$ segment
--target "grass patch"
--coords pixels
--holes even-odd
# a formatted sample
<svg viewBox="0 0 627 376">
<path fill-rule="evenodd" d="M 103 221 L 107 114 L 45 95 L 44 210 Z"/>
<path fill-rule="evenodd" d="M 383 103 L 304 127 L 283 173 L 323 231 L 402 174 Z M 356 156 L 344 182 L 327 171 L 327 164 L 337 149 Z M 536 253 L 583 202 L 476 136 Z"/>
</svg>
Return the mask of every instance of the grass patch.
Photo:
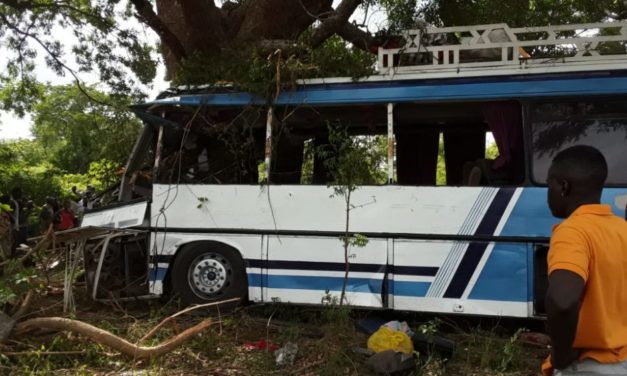
<svg viewBox="0 0 627 376">
<path fill-rule="evenodd" d="M 1 352 L 20 353 L 11 355 L 0 355 L 0 374 L 67 375 L 113 374 L 136 371 L 143 375 L 350 375 L 371 375 L 364 363 L 367 358 L 355 348 L 366 348 L 367 335 L 356 329 L 354 322 L 364 316 L 371 315 L 372 311 L 357 311 L 335 305 L 321 307 L 268 304 L 264 305 L 252 305 L 229 314 L 210 313 L 217 323 L 172 352 L 148 361 L 139 361 L 119 354 L 88 339 L 66 333 L 51 333 L 12 338 L 0 348 Z M 440 334 L 442 330 L 457 343 L 457 350 L 451 359 L 442 359 L 436 354 L 422 354 L 413 376 L 436 376 L 447 375 L 472 376 L 497 375 L 518 376 L 536 374 L 546 350 L 527 347 L 517 340 L 520 333 L 515 328 L 505 329 L 498 325 L 486 329 L 479 326 L 462 329 L 458 326 L 445 326 L 446 322 L 423 318 L 419 320 L 406 319 L 413 330 L 430 335 Z M 112 332 L 132 342 L 137 342 L 161 320 L 180 309 L 176 304 L 164 304 L 157 301 L 126 304 L 122 309 L 86 301 L 78 301 L 76 318 Z M 274 353 L 267 349 L 247 349 L 245 344 L 261 341 L 281 346 L 290 341 L 298 346 L 298 353 L 293 365 L 282 368 L 276 367 Z M 142 345 L 155 345 L 205 318 L 197 316 L 181 316 L 174 324 L 165 326 Z M 39 304 L 52 304 L 61 297 L 49 297 Z M 46 316 L 63 315 L 57 310 L 45 311 Z M 389 312 L 381 315 L 403 317 Z"/>
</svg>

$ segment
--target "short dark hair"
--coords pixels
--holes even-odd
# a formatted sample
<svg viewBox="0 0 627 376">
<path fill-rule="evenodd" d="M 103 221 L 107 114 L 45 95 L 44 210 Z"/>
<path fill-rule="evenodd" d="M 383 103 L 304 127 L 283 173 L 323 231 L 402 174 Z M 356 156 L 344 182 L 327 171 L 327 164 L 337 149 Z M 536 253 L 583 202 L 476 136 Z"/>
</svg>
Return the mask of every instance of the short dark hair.
<svg viewBox="0 0 627 376">
<path fill-rule="evenodd" d="M 556 155 L 553 160 L 551 169 L 553 174 L 567 179 L 585 189 L 602 189 L 608 175 L 608 166 L 605 158 L 599 150 L 591 146 L 585 145 L 576 145 L 563 150 Z"/>
</svg>

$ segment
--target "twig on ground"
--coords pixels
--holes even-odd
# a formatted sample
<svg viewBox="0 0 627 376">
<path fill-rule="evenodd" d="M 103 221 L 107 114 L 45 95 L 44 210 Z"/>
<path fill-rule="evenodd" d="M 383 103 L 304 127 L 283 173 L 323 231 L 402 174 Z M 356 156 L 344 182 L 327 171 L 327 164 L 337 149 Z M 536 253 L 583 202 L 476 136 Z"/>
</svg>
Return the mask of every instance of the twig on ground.
<svg viewBox="0 0 627 376">
<path fill-rule="evenodd" d="M 205 308 L 213 306 L 217 306 L 223 304 L 235 302 L 240 300 L 240 298 L 234 298 L 226 300 L 217 302 L 213 302 L 194 306 L 187 308 L 172 315 L 164 319 L 137 342 L 138 343 L 145 341 L 151 337 L 161 328 L 166 324 L 174 319 L 179 316 L 190 312 L 198 309 Z"/>
</svg>

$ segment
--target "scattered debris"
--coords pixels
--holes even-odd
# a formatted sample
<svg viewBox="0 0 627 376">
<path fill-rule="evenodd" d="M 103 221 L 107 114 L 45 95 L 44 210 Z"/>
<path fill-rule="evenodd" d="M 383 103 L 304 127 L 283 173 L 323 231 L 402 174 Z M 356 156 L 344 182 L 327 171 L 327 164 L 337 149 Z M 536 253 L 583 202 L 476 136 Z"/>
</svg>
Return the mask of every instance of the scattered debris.
<svg viewBox="0 0 627 376">
<path fill-rule="evenodd" d="M 413 345 L 413 349 L 418 352 L 422 356 L 429 356 L 437 353 L 442 359 L 451 359 L 456 348 L 456 343 L 452 340 L 439 335 L 433 334 L 414 333 L 406 322 L 401 322 L 396 320 L 392 321 L 388 321 L 384 319 L 376 317 L 370 317 L 356 322 L 356 327 L 363 332 L 371 336 L 382 327 L 386 327 L 390 329 L 405 333 L 410 337 Z"/>
<path fill-rule="evenodd" d="M 245 342 L 243 346 L 244 350 L 266 350 L 273 351 L 278 350 L 279 346 L 275 344 L 266 342 L 264 339 L 261 339 L 255 342 Z"/>
<path fill-rule="evenodd" d="M 366 361 L 366 365 L 379 375 L 400 375 L 408 373 L 415 369 L 416 365 L 416 361 L 412 354 L 402 353 L 404 352 L 398 352 L 391 350 L 385 350 L 387 351 L 382 351 L 372 356 Z"/>
<path fill-rule="evenodd" d="M 284 346 L 274 352 L 275 356 L 276 365 L 279 367 L 283 367 L 288 366 L 293 364 L 296 357 L 297 351 L 298 353 L 298 348 L 297 344 L 291 342 L 287 342 Z"/>
<path fill-rule="evenodd" d="M 412 354 L 414 350 L 413 344 L 409 336 L 404 332 L 393 330 L 386 326 L 382 326 L 374 333 L 370 336 L 367 343 L 369 349 L 378 353 L 383 351 L 390 350 Z"/>
<path fill-rule="evenodd" d="M 390 321 L 384 324 L 383 326 L 387 327 L 392 330 L 402 332 L 406 334 L 410 337 L 411 337 L 415 334 L 414 333 L 410 328 L 406 321 L 401 322 L 397 320 L 393 320 L 395 321 Z"/>
</svg>

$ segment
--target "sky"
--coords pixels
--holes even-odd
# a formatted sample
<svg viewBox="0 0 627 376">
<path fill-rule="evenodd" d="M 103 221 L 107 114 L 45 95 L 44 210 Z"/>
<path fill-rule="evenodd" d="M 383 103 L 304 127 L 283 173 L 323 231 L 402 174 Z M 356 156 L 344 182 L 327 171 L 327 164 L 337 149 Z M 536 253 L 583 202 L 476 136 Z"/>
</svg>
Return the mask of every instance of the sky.
<svg viewBox="0 0 627 376">
<path fill-rule="evenodd" d="M 0 140 L 26 138 L 34 138 L 30 132 L 31 122 L 31 116 L 27 115 L 23 118 L 19 118 L 12 113 L 7 111 L 0 110 Z M 45 82 L 55 85 L 60 85 L 73 83 L 73 79 L 69 74 L 64 77 L 59 76 L 50 70 L 46 65 L 43 58 L 45 53 L 39 49 L 38 54 L 38 61 L 35 71 L 36 76 L 40 82 Z M 385 22 L 385 14 L 383 10 L 371 8 L 367 14 L 360 10 L 356 11 L 351 19 L 359 23 L 363 23 L 368 25 L 369 30 L 374 31 L 378 30 Z M 149 88 L 149 98 L 153 98 L 159 93 L 163 91 L 169 87 L 169 83 L 164 80 L 165 73 L 165 69 L 164 65 L 160 63 L 158 67 L 157 76 L 151 88 Z M 68 53 L 72 43 L 75 39 L 71 31 L 60 28 L 57 28 L 53 33 L 59 37 L 57 38 L 66 44 Z M 94 74 L 79 73 L 78 75 L 85 84 L 90 85 L 98 85 L 98 79 Z M 143 39 L 150 41 L 157 41 L 157 36 L 152 30 L 136 23 L 143 31 Z M 10 52 L 0 44 L 0 72 L 6 64 L 6 57 Z M 65 60 L 66 64 L 72 67 L 73 57 L 69 52 Z M 341 0 L 334 0 L 335 7 Z"/>
</svg>

